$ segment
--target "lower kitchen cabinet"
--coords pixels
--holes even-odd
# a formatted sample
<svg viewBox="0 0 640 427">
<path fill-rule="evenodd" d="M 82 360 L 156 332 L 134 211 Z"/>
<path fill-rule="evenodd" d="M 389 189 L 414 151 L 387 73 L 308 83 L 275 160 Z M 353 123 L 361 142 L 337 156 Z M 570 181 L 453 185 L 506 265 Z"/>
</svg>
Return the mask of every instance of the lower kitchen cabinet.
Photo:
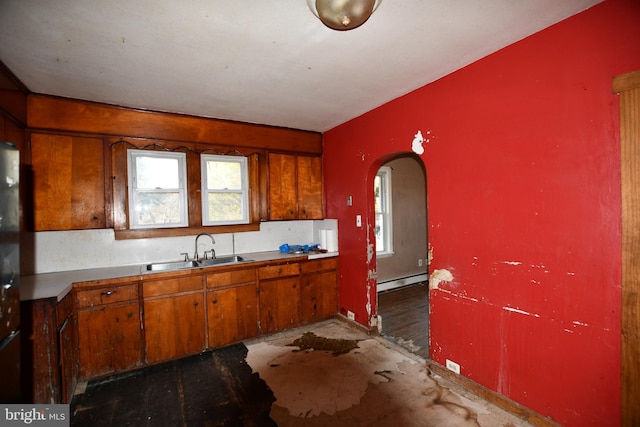
<svg viewBox="0 0 640 427">
<path fill-rule="evenodd" d="M 203 293 L 199 293 L 168 297 L 151 300 L 145 300 L 144 307 L 146 362 L 151 363 L 169 360 L 201 352 L 205 347 L 204 310 Z"/>
<path fill-rule="evenodd" d="M 142 365 L 142 341 L 140 315 L 140 307 L 138 299 L 138 284 L 123 285 L 76 292 L 76 302 L 78 310 L 78 348 L 81 378 L 91 378 L 131 369 Z"/>
<path fill-rule="evenodd" d="M 68 294 L 56 307 L 58 326 L 59 369 L 61 380 L 60 386 L 62 403 L 70 403 L 72 397 L 74 392 L 79 371 L 79 367 L 76 358 L 76 350 L 77 346 L 74 311 L 73 308 L 73 298 Z"/>
<path fill-rule="evenodd" d="M 205 310 L 203 290 L 202 274 L 188 277 L 167 280 L 144 282 L 143 287 L 144 305 L 145 349 L 147 363 L 154 363 L 174 359 L 201 352 L 206 348 L 205 339 Z M 182 292 L 178 294 L 164 294 L 172 290 Z"/>
<path fill-rule="evenodd" d="M 298 326 L 300 322 L 299 308 L 300 309 L 299 277 L 292 277 L 283 279 L 264 281 L 260 281 L 260 333 L 267 334 L 292 328 Z"/>
<path fill-rule="evenodd" d="M 48 404 L 57 403 L 68 403 L 72 397 L 78 374 L 78 366 L 76 352 L 75 316 L 73 310 L 73 298 L 69 294 L 59 303 L 56 298 L 48 298 L 21 302 L 20 310 L 21 316 L 21 365 L 23 381 L 22 386 L 22 403 Z"/>
<path fill-rule="evenodd" d="M 262 334 L 266 334 L 292 328 L 298 326 L 300 322 L 300 263 L 292 263 L 259 268 L 259 293 L 260 325 L 259 329 Z"/>
<path fill-rule="evenodd" d="M 176 359 L 257 336 L 294 328 L 302 324 L 324 320 L 336 315 L 338 303 L 337 257 L 305 261 L 299 260 L 253 266 L 220 267 L 144 276 L 134 283 L 129 280 L 101 285 L 92 282 L 75 284 L 73 297 L 56 307 L 55 300 L 38 306 L 34 313 L 34 323 L 47 319 L 48 345 L 33 344 L 47 370 L 52 363 L 59 367 L 60 374 L 51 379 L 58 394 L 53 397 L 47 388 L 38 403 L 58 402 L 69 396 L 77 379 L 84 380 L 126 371 L 149 364 Z M 59 360 L 43 362 L 51 347 L 59 348 Z"/>
<path fill-rule="evenodd" d="M 301 288 L 302 312 L 302 323 L 312 323 L 330 318 L 337 313 L 338 299 L 337 276 L 337 258 L 326 258 L 310 261 L 302 264 Z"/>
<path fill-rule="evenodd" d="M 206 277 L 207 318 L 208 342 L 210 348 L 218 347 L 247 338 L 253 337 L 258 334 L 258 304 L 256 284 L 256 268 L 242 268 L 238 269 L 209 273 Z"/>
<path fill-rule="evenodd" d="M 225 289 L 213 290 L 207 292 L 208 329 L 209 347 L 214 348 L 258 335 L 258 308 L 255 282 L 250 284 Z"/>
</svg>

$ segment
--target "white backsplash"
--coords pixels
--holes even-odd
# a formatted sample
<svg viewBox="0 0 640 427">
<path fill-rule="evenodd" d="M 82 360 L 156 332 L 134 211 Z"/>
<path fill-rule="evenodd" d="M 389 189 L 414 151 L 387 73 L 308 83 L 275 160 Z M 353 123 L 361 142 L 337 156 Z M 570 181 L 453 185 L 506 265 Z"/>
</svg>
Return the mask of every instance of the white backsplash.
<svg viewBox="0 0 640 427">
<path fill-rule="evenodd" d="M 25 233 L 21 240 L 21 274 L 31 274 L 141 264 L 153 262 L 175 261 L 182 259 L 181 252 L 188 252 L 191 258 L 195 250 L 195 236 L 139 239 L 115 240 L 113 229 Z M 260 231 L 214 235 L 216 256 L 234 254 L 234 242 L 236 254 L 277 250 L 282 243 L 295 244 L 319 244 L 319 229 L 338 229 L 337 220 L 328 219 L 315 221 L 284 221 L 264 222 L 260 224 Z M 200 238 L 198 252 L 201 254 L 212 247 L 209 239 Z"/>
</svg>

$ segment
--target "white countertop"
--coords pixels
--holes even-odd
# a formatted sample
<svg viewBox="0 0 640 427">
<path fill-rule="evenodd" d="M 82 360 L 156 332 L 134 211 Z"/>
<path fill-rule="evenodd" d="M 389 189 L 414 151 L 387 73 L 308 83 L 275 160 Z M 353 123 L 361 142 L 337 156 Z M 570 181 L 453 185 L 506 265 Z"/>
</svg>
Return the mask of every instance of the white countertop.
<svg viewBox="0 0 640 427">
<path fill-rule="evenodd" d="M 147 271 L 146 264 L 78 270 L 46 273 L 24 276 L 20 277 L 20 301 L 55 298 L 60 302 L 71 290 L 74 283 L 129 277 L 143 276 L 160 273 Z M 277 251 L 238 254 L 250 262 L 278 261 L 287 259 L 305 257 L 309 259 L 338 256 L 338 252 L 303 254 L 290 254 Z"/>
</svg>

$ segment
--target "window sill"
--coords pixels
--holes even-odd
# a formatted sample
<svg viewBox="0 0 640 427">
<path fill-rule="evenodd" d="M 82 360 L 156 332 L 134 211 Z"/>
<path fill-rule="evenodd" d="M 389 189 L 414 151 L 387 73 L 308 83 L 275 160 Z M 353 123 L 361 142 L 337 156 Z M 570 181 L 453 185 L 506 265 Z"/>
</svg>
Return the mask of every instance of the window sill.
<svg viewBox="0 0 640 427">
<path fill-rule="evenodd" d="M 254 224 L 229 225 L 223 226 L 213 226 L 169 228 L 143 229 L 137 229 L 115 230 L 115 239 L 120 240 L 149 238 L 166 237 L 189 236 L 198 234 L 204 232 L 212 234 L 231 233 L 239 232 L 260 231 L 260 223 Z"/>
<path fill-rule="evenodd" d="M 388 258 L 393 257 L 395 253 L 393 252 L 376 252 L 376 258 Z"/>
</svg>

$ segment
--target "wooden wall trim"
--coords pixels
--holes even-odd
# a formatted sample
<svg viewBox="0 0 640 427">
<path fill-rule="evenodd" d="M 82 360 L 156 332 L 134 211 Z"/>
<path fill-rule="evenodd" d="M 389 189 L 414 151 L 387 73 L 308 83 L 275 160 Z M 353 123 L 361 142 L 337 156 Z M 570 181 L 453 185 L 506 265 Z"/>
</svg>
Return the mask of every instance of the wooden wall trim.
<svg viewBox="0 0 640 427">
<path fill-rule="evenodd" d="M 640 88 L 640 70 L 628 73 L 614 77 L 613 82 L 613 93 L 618 93 L 636 88 Z"/>
<path fill-rule="evenodd" d="M 24 85 L 1 60 L 0 62 L 0 109 L 8 118 L 16 123 L 19 127 L 24 128 L 27 122 L 26 102 L 29 91 Z"/>
<path fill-rule="evenodd" d="M 621 406 L 622 426 L 640 426 L 640 352 L 640 283 L 640 70 L 614 78 L 614 92 L 620 93 L 620 120 L 622 211 L 622 279 L 621 372 Z"/>
<path fill-rule="evenodd" d="M 439 364 L 430 360 L 426 360 L 426 365 L 432 372 L 445 378 L 504 410 L 534 426 L 541 427 L 560 427 L 560 424 L 533 411 L 513 401 L 502 395 L 460 375 L 455 374 Z"/>
<path fill-rule="evenodd" d="M 154 138 L 167 140 L 214 144 L 237 147 L 252 147 L 270 150 L 280 150 L 305 153 L 322 153 L 322 134 L 315 132 L 184 115 L 133 109 L 85 101 L 42 95 L 32 94 L 27 97 L 27 128 L 57 130 L 127 137 Z"/>
</svg>

